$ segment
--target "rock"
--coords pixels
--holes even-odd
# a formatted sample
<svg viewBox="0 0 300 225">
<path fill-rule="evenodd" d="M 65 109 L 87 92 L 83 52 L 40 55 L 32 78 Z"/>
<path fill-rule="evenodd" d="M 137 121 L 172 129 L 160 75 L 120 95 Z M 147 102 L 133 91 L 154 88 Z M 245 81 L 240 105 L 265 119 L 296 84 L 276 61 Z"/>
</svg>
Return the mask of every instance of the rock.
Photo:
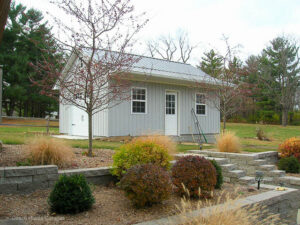
<svg viewBox="0 0 300 225">
<path fill-rule="evenodd" d="M 249 191 L 247 192 L 255 192 L 257 189 L 253 187 L 249 187 L 247 190 Z"/>
<path fill-rule="evenodd" d="M 3 149 L 3 143 L 0 139 L 0 153 Z"/>
</svg>

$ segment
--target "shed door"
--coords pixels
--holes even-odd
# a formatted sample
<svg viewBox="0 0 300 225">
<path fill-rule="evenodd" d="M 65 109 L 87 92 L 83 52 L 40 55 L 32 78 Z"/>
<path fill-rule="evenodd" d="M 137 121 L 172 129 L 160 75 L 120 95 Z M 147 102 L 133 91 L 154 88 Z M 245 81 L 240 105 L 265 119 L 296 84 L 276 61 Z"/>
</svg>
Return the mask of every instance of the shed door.
<svg viewBox="0 0 300 225">
<path fill-rule="evenodd" d="M 166 92 L 165 113 L 165 135 L 178 135 L 178 121 L 177 114 L 178 116 L 177 109 L 177 93 L 175 92 Z"/>
<path fill-rule="evenodd" d="M 72 106 L 71 113 L 71 121 L 70 119 L 71 125 L 70 134 L 76 136 L 88 136 L 88 117 L 86 112 L 82 110 L 75 106 Z"/>
</svg>

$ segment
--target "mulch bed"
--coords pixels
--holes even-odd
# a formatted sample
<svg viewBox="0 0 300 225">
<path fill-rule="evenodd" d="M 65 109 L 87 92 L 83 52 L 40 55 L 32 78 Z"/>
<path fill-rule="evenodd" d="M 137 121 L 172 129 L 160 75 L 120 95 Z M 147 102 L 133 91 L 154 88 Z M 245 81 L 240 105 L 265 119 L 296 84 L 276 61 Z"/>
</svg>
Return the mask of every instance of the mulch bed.
<svg viewBox="0 0 300 225">
<path fill-rule="evenodd" d="M 154 205 L 154 206 L 142 209 L 136 209 L 125 196 L 123 191 L 116 187 L 115 186 L 111 187 L 95 186 L 94 193 L 95 199 L 96 201 L 91 210 L 75 215 L 56 215 L 49 212 L 49 208 L 47 203 L 47 199 L 50 193 L 50 190 L 43 190 L 37 191 L 31 194 L 23 195 L 0 195 L 0 219 L 9 218 L 23 218 L 29 225 L 41 224 L 84 225 L 92 224 L 103 225 L 128 225 L 169 216 L 178 213 L 176 206 L 180 206 L 181 198 L 173 193 L 170 199 L 165 201 L 161 204 Z M 241 197 L 245 197 L 251 195 L 257 194 L 264 191 L 263 189 L 259 191 L 254 189 L 250 192 L 247 187 L 238 185 L 228 184 L 224 184 L 222 190 L 216 190 L 212 202 L 216 204 L 218 197 L 222 198 L 221 203 L 229 193 L 232 198 Z M 192 200 L 193 209 L 197 209 L 197 200 Z"/>
<path fill-rule="evenodd" d="M 113 161 L 111 156 L 115 153 L 113 150 L 105 149 L 93 149 L 94 157 L 83 156 L 82 153 L 87 151 L 87 149 L 73 148 L 75 155 L 74 160 L 73 158 L 72 163 L 66 166 L 58 169 L 66 169 L 87 168 L 100 167 L 111 166 Z M 5 167 L 16 166 L 17 162 L 26 162 L 26 149 L 24 145 L 3 145 L 3 149 L 0 153 L 0 167 Z"/>
</svg>

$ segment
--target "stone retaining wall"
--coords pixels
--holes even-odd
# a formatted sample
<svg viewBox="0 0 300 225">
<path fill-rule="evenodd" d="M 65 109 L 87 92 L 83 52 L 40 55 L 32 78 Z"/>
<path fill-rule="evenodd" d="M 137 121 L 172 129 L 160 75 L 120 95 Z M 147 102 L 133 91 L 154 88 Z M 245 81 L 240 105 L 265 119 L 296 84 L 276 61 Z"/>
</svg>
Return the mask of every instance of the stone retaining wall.
<svg viewBox="0 0 300 225">
<path fill-rule="evenodd" d="M 38 189 L 46 189 L 53 186 L 58 179 L 59 175 L 64 174 L 68 175 L 75 174 L 83 174 L 87 178 L 88 182 L 95 184 L 101 185 L 105 185 L 111 183 L 109 182 L 115 181 L 114 177 L 110 173 L 110 167 L 92 168 L 85 169 L 63 170 L 59 171 L 56 165 L 50 165 L 46 166 L 33 166 L 11 167 L 0 167 L 0 194 L 19 193 L 26 193 L 31 192 Z"/>
<path fill-rule="evenodd" d="M 263 210 L 261 213 L 258 212 L 260 219 L 265 219 L 268 215 L 266 211 L 273 214 L 280 214 L 280 220 L 277 224 L 283 224 L 283 221 L 286 220 L 287 224 L 292 225 L 296 224 L 297 213 L 300 206 L 300 190 L 288 188 L 288 189 L 284 191 L 274 191 L 275 186 L 267 185 L 262 185 L 262 187 L 271 189 L 272 190 L 259 194 L 250 196 L 239 200 L 235 203 L 231 203 L 230 208 L 226 206 L 222 209 L 222 205 L 214 206 L 205 208 L 198 210 L 193 211 L 186 214 L 185 218 L 195 218 L 203 215 L 207 216 L 214 212 L 213 208 L 217 206 L 219 210 L 229 210 L 244 207 L 250 208 L 254 206 L 258 208 L 262 206 Z M 184 222 L 180 216 L 171 216 L 171 217 L 139 223 L 135 225 L 162 225 L 160 224 L 169 225 L 178 225 Z"/>
<path fill-rule="evenodd" d="M 263 164 L 276 164 L 278 160 L 278 152 L 273 151 L 257 153 L 244 154 L 242 153 L 234 153 L 220 152 L 210 151 L 200 150 L 202 151 L 196 150 L 192 150 L 188 152 L 194 153 L 201 154 L 211 157 L 220 158 L 226 158 L 228 159 L 230 163 L 236 164 L 239 168 L 245 171 L 247 175 L 251 176 L 255 175 L 256 167 L 264 160 Z"/>
</svg>

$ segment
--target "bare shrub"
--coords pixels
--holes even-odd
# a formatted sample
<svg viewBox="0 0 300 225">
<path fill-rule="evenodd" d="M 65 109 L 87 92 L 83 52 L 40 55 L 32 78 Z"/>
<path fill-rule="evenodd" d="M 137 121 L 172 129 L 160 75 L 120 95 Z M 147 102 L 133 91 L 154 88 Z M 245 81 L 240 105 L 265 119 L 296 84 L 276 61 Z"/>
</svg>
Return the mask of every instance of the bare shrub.
<svg viewBox="0 0 300 225">
<path fill-rule="evenodd" d="M 152 135 L 147 135 L 134 138 L 132 141 L 132 142 L 139 141 L 149 141 L 161 146 L 166 149 L 167 149 L 169 154 L 176 154 L 177 152 L 176 144 L 171 137 L 159 134 L 150 134 Z"/>
<path fill-rule="evenodd" d="M 271 139 L 268 134 L 267 135 L 261 127 L 257 127 L 259 128 L 256 128 L 256 135 L 258 139 L 258 140 L 267 141 L 271 141 Z"/>
<path fill-rule="evenodd" d="M 218 148 L 220 152 L 228 152 L 237 153 L 241 151 L 241 146 L 239 138 L 233 133 L 231 132 L 225 132 L 223 133 L 217 137 L 217 148 Z"/>
<path fill-rule="evenodd" d="M 32 164 L 37 165 L 51 165 L 49 164 L 57 165 L 61 167 L 68 165 L 71 161 L 74 156 L 74 154 L 71 148 L 62 140 L 52 138 L 42 137 L 37 137 L 31 140 L 30 140 L 27 146 L 29 156 L 29 160 L 30 158 Z"/>
</svg>

